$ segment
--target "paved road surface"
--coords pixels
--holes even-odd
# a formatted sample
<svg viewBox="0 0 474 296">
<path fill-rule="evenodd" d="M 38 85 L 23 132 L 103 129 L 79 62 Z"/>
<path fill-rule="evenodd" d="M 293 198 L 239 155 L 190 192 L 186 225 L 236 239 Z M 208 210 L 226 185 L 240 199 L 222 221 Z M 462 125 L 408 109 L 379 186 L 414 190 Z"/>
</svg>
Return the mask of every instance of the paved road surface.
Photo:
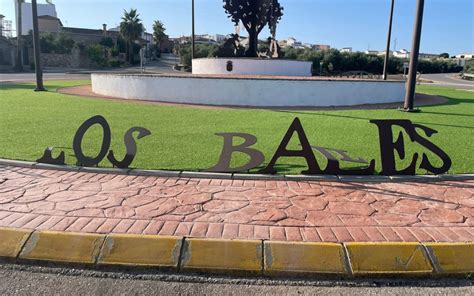
<svg viewBox="0 0 474 296">
<path fill-rule="evenodd" d="M 175 72 L 173 68 L 177 61 L 177 57 L 173 55 L 169 54 L 164 54 L 160 60 L 151 62 L 144 67 L 147 72 L 160 73 L 171 73 Z M 70 73 L 70 70 L 66 69 L 48 70 L 54 72 L 50 72 L 49 73 L 47 69 L 44 74 L 44 80 L 65 80 L 90 79 L 90 74 L 89 76 L 90 71 L 79 72 L 75 73 Z M 34 81 L 36 77 L 34 73 L 0 73 L 0 82 L 11 82 Z M 114 69 L 114 71 L 119 72 L 140 72 L 140 67 L 128 67 L 126 68 Z M 106 72 L 110 72 L 110 70 L 106 70 Z"/>
<path fill-rule="evenodd" d="M 0 73 L 0 83 L 5 82 L 20 82 L 35 81 L 35 73 Z M 44 73 L 44 80 L 74 80 L 89 79 L 90 75 L 80 74 L 55 73 Z"/>
<path fill-rule="evenodd" d="M 473 295 L 474 291 L 472 281 L 466 280 L 381 280 L 347 281 L 326 280 L 322 281 L 312 280 L 288 280 L 280 281 L 276 280 L 217 277 L 165 274 L 157 272 L 125 272 L 116 270 L 112 271 L 108 270 L 102 271 L 75 269 L 67 269 L 56 267 L 32 266 L 9 264 L 0 264 L 0 295 Z"/>
<path fill-rule="evenodd" d="M 452 74 L 423 74 L 421 78 L 433 81 L 435 85 L 450 87 L 458 89 L 474 90 L 474 81 L 469 81 L 456 78 L 454 77 L 458 74 L 454 74 L 450 73 Z"/>
</svg>

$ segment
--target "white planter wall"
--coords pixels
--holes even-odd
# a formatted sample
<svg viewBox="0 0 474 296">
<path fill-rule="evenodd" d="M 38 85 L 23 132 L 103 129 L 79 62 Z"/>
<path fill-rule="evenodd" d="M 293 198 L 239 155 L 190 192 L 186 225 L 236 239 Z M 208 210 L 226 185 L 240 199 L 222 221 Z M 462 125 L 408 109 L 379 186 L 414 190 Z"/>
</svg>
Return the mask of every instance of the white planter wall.
<svg viewBox="0 0 474 296">
<path fill-rule="evenodd" d="M 322 80 L 306 79 L 292 79 L 234 78 L 198 77 L 190 75 L 152 75 L 106 74 L 92 74 L 92 86 L 93 92 L 102 95 L 126 99 L 132 99 L 191 104 L 241 106 L 272 107 L 284 107 L 347 106 L 365 104 L 372 104 L 402 102 L 405 94 L 405 85 L 403 81 Z"/>
<path fill-rule="evenodd" d="M 193 59 L 192 64 L 192 70 L 193 74 L 202 75 L 256 75 L 279 76 L 289 76 L 312 77 L 312 62 L 277 59 L 261 59 L 239 58 L 203 58 L 201 59 Z M 227 71 L 227 66 L 228 62 L 232 62 L 232 71 Z"/>
</svg>

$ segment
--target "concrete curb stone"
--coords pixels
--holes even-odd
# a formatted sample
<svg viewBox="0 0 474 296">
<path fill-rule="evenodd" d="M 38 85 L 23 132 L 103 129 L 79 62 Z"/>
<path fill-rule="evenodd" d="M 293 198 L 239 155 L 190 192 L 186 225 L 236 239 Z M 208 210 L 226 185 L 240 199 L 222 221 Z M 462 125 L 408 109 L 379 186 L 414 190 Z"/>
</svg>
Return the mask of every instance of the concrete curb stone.
<svg viewBox="0 0 474 296">
<path fill-rule="evenodd" d="M 94 173 L 141 176 L 172 177 L 215 179 L 249 180 L 290 181 L 351 182 L 387 182 L 391 181 L 400 182 L 424 182 L 447 181 L 457 181 L 474 180 L 474 174 L 440 175 L 391 176 L 382 176 L 376 175 L 372 176 L 330 175 L 263 175 L 261 174 L 223 173 L 179 171 L 153 170 L 133 169 L 106 168 L 92 167 L 81 167 L 66 165 L 67 166 L 45 164 L 33 162 L 20 161 L 14 160 L 0 159 L 0 166 L 12 166 L 28 168 L 86 172 Z"/>
<path fill-rule="evenodd" d="M 11 228 L 0 228 L 0 258 L 55 262 L 71 264 L 84 264 L 96 266 L 105 265 L 118 265 L 132 267 L 162 267 L 171 268 L 180 272 L 227 273 L 276 276 L 281 275 L 332 275 L 345 277 L 360 276 L 394 276 L 413 277 L 468 276 L 474 272 L 474 243 L 317 243 L 285 242 L 258 240 L 222 240 L 143 235 L 101 234 L 89 234 L 69 232 L 37 231 Z"/>
</svg>

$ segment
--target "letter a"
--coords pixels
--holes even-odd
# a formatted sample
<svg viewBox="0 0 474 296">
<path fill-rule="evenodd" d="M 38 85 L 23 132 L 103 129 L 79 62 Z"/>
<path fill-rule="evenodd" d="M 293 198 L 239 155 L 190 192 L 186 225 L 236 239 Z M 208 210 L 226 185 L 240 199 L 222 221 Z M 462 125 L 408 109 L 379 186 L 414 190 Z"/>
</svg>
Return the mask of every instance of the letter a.
<svg viewBox="0 0 474 296">
<path fill-rule="evenodd" d="M 308 166 L 308 170 L 301 173 L 306 174 L 323 174 L 317 162 L 311 146 L 308 140 L 301 123 L 299 118 L 295 118 L 293 122 L 289 128 L 276 152 L 272 159 L 266 168 L 261 173 L 268 174 L 276 174 L 277 172 L 274 167 L 279 158 L 284 157 L 301 157 L 305 158 Z M 303 150 L 287 150 L 287 147 L 292 137 L 295 132 L 297 133 L 302 149 Z"/>
</svg>

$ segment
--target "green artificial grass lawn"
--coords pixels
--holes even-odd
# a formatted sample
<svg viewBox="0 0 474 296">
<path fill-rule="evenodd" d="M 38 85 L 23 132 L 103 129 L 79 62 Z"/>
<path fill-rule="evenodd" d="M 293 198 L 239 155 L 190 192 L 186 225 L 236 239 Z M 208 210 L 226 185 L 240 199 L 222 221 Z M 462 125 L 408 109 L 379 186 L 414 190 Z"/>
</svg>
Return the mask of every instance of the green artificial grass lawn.
<svg viewBox="0 0 474 296">
<path fill-rule="evenodd" d="M 203 170 L 216 164 L 222 148 L 222 138 L 214 134 L 222 132 L 240 132 L 253 134 L 259 139 L 255 147 L 265 154 L 267 163 L 272 157 L 285 133 L 295 117 L 299 117 L 311 144 L 317 146 L 344 149 L 354 158 L 361 157 L 367 160 L 375 159 L 380 172 L 380 152 L 377 127 L 368 121 L 372 119 L 409 119 L 416 123 L 428 126 L 439 131 L 429 139 L 447 152 L 453 160 L 453 165 L 449 173 L 474 173 L 474 93 L 431 86 L 420 86 L 417 91 L 446 97 L 451 100 L 447 104 L 422 108 L 422 113 L 405 113 L 394 110 L 297 111 L 291 110 L 217 109 L 196 108 L 187 106 L 163 106 L 154 104 L 105 100 L 72 96 L 56 93 L 56 88 L 91 83 L 88 81 L 47 81 L 46 86 L 50 92 L 34 93 L 32 84 L 0 84 L 0 158 L 34 161 L 42 156 L 44 149 L 49 146 L 55 147 L 55 156 L 61 150 L 66 151 L 66 162 L 71 165 L 76 163 L 72 148 L 72 140 L 77 129 L 84 121 L 95 115 L 103 115 L 109 122 L 112 132 L 112 148 L 119 159 L 124 155 L 123 135 L 132 126 L 141 126 L 150 130 L 153 134 L 138 141 L 138 153 L 131 167 L 148 169 Z M 95 156 L 101 147 L 101 127 L 95 126 L 85 136 L 83 146 L 86 155 Z M 426 153 L 434 164 L 440 164 L 439 158 L 420 145 L 410 142 L 405 133 L 407 157 L 398 163 L 398 169 L 408 165 L 414 152 Z M 305 160 L 298 158 L 281 158 L 278 164 L 278 172 L 297 174 L 306 169 Z M 233 165 L 243 165 L 247 159 L 246 155 L 234 154 Z M 342 168 L 359 167 L 355 163 L 341 162 Z M 316 153 L 320 166 L 324 168 L 326 161 L 320 154 Z M 289 148 L 298 149 L 296 135 Z M 110 167 L 110 163 L 105 159 L 99 166 Z M 419 175 L 427 171 L 418 170 Z M 394 135 L 399 133 L 395 128 Z"/>
</svg>

